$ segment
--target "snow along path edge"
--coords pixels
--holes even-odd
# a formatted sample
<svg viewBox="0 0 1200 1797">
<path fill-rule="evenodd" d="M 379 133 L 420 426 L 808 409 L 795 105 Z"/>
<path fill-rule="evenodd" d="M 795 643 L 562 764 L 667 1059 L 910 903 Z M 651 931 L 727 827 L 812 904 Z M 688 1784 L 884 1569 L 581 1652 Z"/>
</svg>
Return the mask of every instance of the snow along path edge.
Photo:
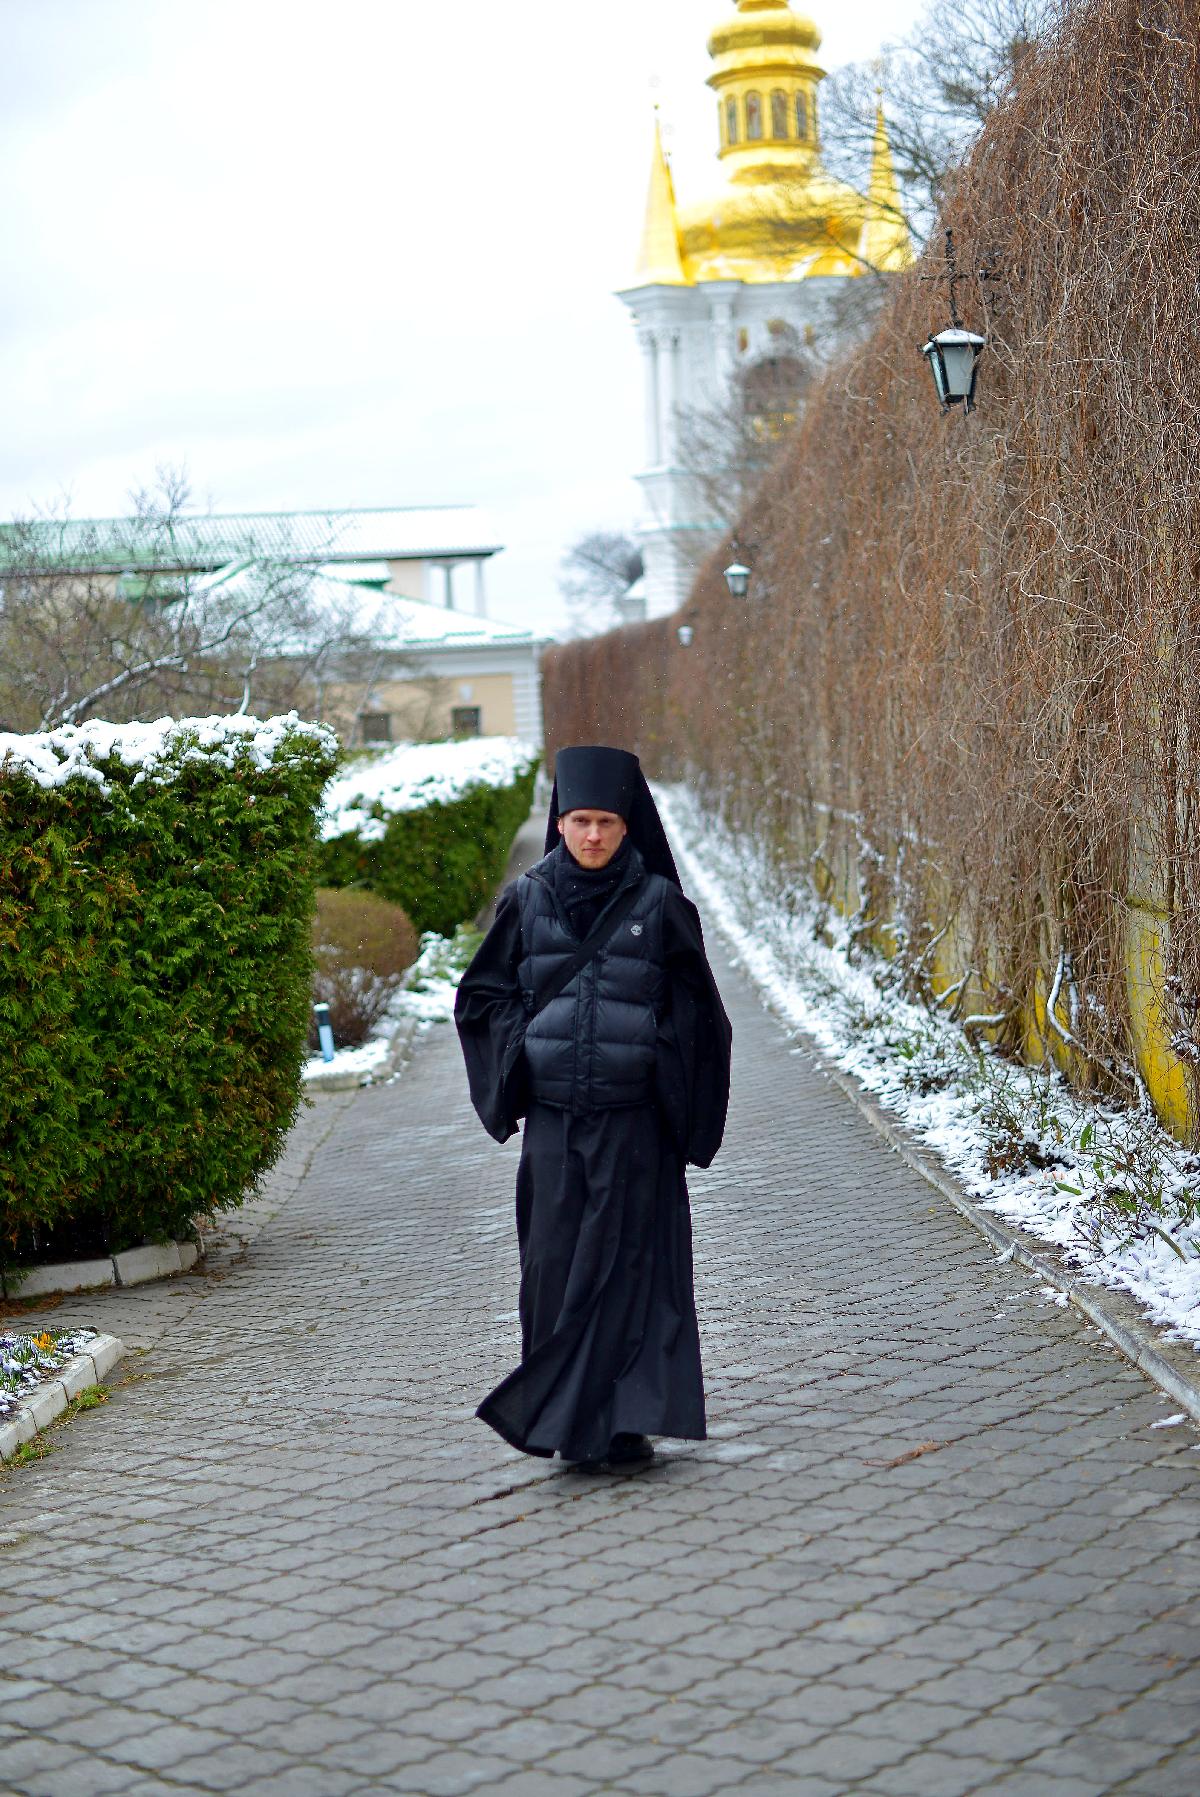
<svg viewBox="0 0 1200 1797">
<path fill-rule="evenodd" d="M 56 1377 L 37 1387 L 0 1427 L 0 1461 L 10 1461 L 21 1445 L 43 1432 L 67 1407 L 70 1402 L 89 1386 L 99 1383 L 125 1352 L 124 1344 L 114 1336 L 101 1334 L 96 1337 L 88 1350 L 73 1357 Z"/>
<path fill-rule="evenodd" d="M 999 1258 L 1013 1261 L 1062 1294 L 1127 1360 L 1200 1422 L 1200 1364 L 1194 1347 L 1165 1340 L 1146 1319 L 1135 1299 L 1118 1288 L 1098 1285 L 1056 1263 L 1036 1236 L 976 1202 L 933 1151 L 924 1147 L 903 1124 L 888 1114 L 858 1077 L 833 1064 L 824 1045 L 792 1017 L 750 965 L 734 932 L 726 926 L 721 903 L 709 905 L 710 921 L 729 949 L 737 966 L 757 990 L 761 1004 L 781 1021 L 792 1038 L 803 1042 L 815 1065 L 851 1102 L 908 1167 L 927 1181 L 996 1251 Z M 682 871 L 706 901 L 713 883 L 679 839 L 669 791 L 656 783 L 654 792 Z"/>
<path fill-rule="evenodd" d="M 852 1076 L 828 1064 L 813 1038 L 804 1036 L 822 1073 L 845 1094 L 910 1169 L 918 1173 L 988 1240 L 1002 1260 L 1010 1259 L 1058 1290 L 1139 1370 L 1200 1422 L 1200 1379 L 1194 1350 L 1165 1341 L 1143 1317 L 1134 1299 L 1118 1290 L 1086 1284 L 1082 1275 L 1073 1274 L 1044 1255 L 1036 1238 L 981 1208 L 935 1158 L 880 1107 L 871 1094 Z M 789 1021 L 788 1029 L 805 1036 Z"/>
</svg>

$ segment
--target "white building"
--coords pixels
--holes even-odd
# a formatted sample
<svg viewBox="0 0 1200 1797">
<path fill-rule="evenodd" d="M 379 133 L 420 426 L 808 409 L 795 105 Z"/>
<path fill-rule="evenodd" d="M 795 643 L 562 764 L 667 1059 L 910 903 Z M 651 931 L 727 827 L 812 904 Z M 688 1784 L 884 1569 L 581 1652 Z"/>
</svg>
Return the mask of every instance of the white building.
<svg viewBox="0 0 1200 1797">
<path fill-rule="evenodd" d="M 395 740 L 413 732 L 424 736 L 515 735 L 540 746 L 542 735 L 539 661 L 542 644 L 530 629 L 487 617 L 486 564 L 502 547 L 487 516 L 472 506 L 183 515 L 166 519 L 111 518 L 37 522 L 33 527 L 0 525 L 0 577 L 10 556 L 28 558 L 30 530 L 42 570 L 81 578 L 133 603 L 188 597 L 194 607 L 233 607 L 287 589 L 290 569 L 298 570 L 296 590 L 331 620 L 331 644 L 344 637 L 369 639 L 376 651 L 321 658 L 324 671 L 312 690 L 315 713 L 333 721 L 349 744 Z M 300 644 L 267 638 L 261 657 L 309 661 Z"/>
<path fill-rule="evenodd" d="M 334 650 L 321 658 L 321 677 L 312 676 L 314 714 L 333 724 L 349 747 L 408 739 L 492 735 L 515 736 L 540 747 L 542 740 L 540 665 L 541 641 L 527 628 L 407 595 L 395 586 L 369 576 L 382 572 L 372 563 L 349 562 L 304 569 L 301 592 L 307 629 L 320 641 L 325 627 Z M 252 610 L 256 598 L 279 585 L 279 562 L 250 559 L 193 579 L 190 591 L 194 606 Z M 277 641 L 267 651 L 284 660 L 304 660 L 303 644 Z M 367 645 L 338 653 L 337 642 Z"/>
<path fill-rule="evenodd" d="M 708 40 L 717 102 L 721 185 L 701 202 L 679 205 L 657 123 L 647 204 L 636 280 L 619 295 L 631 312 L 643 358 L 645 429 L 641 486 L 646 613 L 653 617 L 672 611 L 686 595 L 697 565 L 721 533 L 680 462 L 680 413 L 717 409 L 740 384 L 752 391 L 756 369 L 762 371 L 827 334 L 830 296 L 865 272 L 903 269 L 912 260 L 881 113 L 878 118 L 870 187 L 866 198 L 825 174 L 819 152 L 818 87 L 825 74 L 814 58 L 821 35 L 783 0 L 737 0 L 736 11 Z"/>
<path fill-rule="evenodd" d="M 112 578 L 117 591 L 140 598 L 146 585 L 162 597 L 180 577 L 211 573 L 235 562 L 254 560 L 324 569 L 335 576 L 409 597 L 487 615 L 485 563 L 502 548 L 490 519 L 478 507 L 448 505 L 431 507 L 348 508 L 282 512 L 181 514 L 168 519 L 144 518 L 75 519 L 40 522 L 35 527 L 40 555 L 59 572 Z M 23 546 L 31 528 L 0 525 L 0 569 L 10 537 Z"/>
</svg>

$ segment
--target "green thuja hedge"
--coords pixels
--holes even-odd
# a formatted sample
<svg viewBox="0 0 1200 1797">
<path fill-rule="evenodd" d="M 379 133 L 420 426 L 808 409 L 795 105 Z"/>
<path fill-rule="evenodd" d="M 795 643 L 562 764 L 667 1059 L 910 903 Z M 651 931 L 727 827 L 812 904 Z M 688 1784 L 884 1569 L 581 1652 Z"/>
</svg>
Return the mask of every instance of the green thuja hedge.
<svg viewBox="0 0 1200 1797">
<path fill-rule="evenodd" d="M 0 1263 L 120 1250 L 135 1243 L 186 1234 L 193 1216 L 239 1203 L 254 1179 L 276 1159 L 297 1111 L 309 1009 L 316 810 L 337 754 L 331 735 L 290 719 L 263 725 L 242 718 L 136 729 L 89 726 L 43 738 L 0 741 Z"/>
<path fill-rule="evenodd" d="M 472 919 L 493 895 L 502 876 L 514 837 L 530 811 L 537 761 L 515 772 L 509 785 L 473 785 L 457 798 L 387 815 L 382 806 L 369 807 L 368 814 L 384 827 L 376 841 L 352 832 L 323 843 L 321 851 L 321 883 L 332 887 L 365 886 L 402 907 L 418 931 L 451 936 L 459 923 Z"/>
</svg>

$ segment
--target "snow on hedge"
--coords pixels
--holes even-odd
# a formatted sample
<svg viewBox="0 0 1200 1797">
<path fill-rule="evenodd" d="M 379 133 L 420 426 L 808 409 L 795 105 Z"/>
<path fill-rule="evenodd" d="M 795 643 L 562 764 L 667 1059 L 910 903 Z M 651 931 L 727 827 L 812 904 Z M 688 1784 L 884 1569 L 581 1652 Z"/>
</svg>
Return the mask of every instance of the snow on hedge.
<svg viewBox="0 0 1200 1797">
<path fill-rule="evenodd" d="M 514 737 L 482 737 L 457 741 L 430 743 L 404 743 L 360 761 L 333 778 L 326 788 L 321 833 L 326 842 L 350 833 L 369 843 L 384 839 L 387 818 L 399 812 L 419 810 L 435 803 L 451 803 L 475 786 L 509 787 L 530 770 L 537 759 L 537 749 Z"/>
<path fill-rule="evenodd" d="M 0 775 L 23 774 L 44 788 L 60 787 L 73 779 L 82 779 L 109 793 L 112 764 L 137 771 L 130 784 L 168 785 L 189 763 L 208 762 L 229 770 L 246 757 L 261 771 L 270 766 L 285 743 L 304 736 L 332 752 L 337 746 L 333 733 L 322 725 L 301 722 L 296 712 L 264 720 L 242 715 L 177 720 L 164 717 L 152 723 L 115 724 L 97 721 L 26 735 L 0 732 Z"/>
</svg>

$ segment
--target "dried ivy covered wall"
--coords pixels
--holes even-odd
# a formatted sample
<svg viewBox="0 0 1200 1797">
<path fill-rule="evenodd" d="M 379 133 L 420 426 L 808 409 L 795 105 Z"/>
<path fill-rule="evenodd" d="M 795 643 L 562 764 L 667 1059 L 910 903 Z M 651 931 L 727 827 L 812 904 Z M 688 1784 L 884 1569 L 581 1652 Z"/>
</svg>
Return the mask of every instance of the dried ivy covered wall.
<svg viewBox="0 0 1200 1797">
<path fill-rule="evenodd" d="M 1200 136 L 1200 12 L 1192 0 L 1087 0 L 1066 7 L 1058 34 L 1026 55 L 1015 90 L 982 133 L 946 213 L 964 267 L 994 257 L 1000 278 L 959 290 L 966 324 L 988 334 L 976 415 L 939 417 L 918 345 L 946 321 L 944 288 L 921 280 L 942 258 L 939 236 L 914 274 L 901 278 L 874 334 L 821 386 L 739 533 L 755 570 L 750 597 L 731 601 L 714 556 L 679 616 L 551 651 L 545 665 L 548 744 L 593 738 L 635 746 L 654 772 L 693 779 L 730 822 L 767 838 L 785 873 L 798 880 L 850 865 L 918 981 L 932 970 L 931 996 L 1003 1020 L 994 1033 L 1014 1048 L 1053 1049 L 1080 1078 L 1130 1091 L 1145 1079 L 1163 1116 L 1184 1136 L 1193 1130 L 1193 1078 L 1200 1051 Z"/>
</svg>

